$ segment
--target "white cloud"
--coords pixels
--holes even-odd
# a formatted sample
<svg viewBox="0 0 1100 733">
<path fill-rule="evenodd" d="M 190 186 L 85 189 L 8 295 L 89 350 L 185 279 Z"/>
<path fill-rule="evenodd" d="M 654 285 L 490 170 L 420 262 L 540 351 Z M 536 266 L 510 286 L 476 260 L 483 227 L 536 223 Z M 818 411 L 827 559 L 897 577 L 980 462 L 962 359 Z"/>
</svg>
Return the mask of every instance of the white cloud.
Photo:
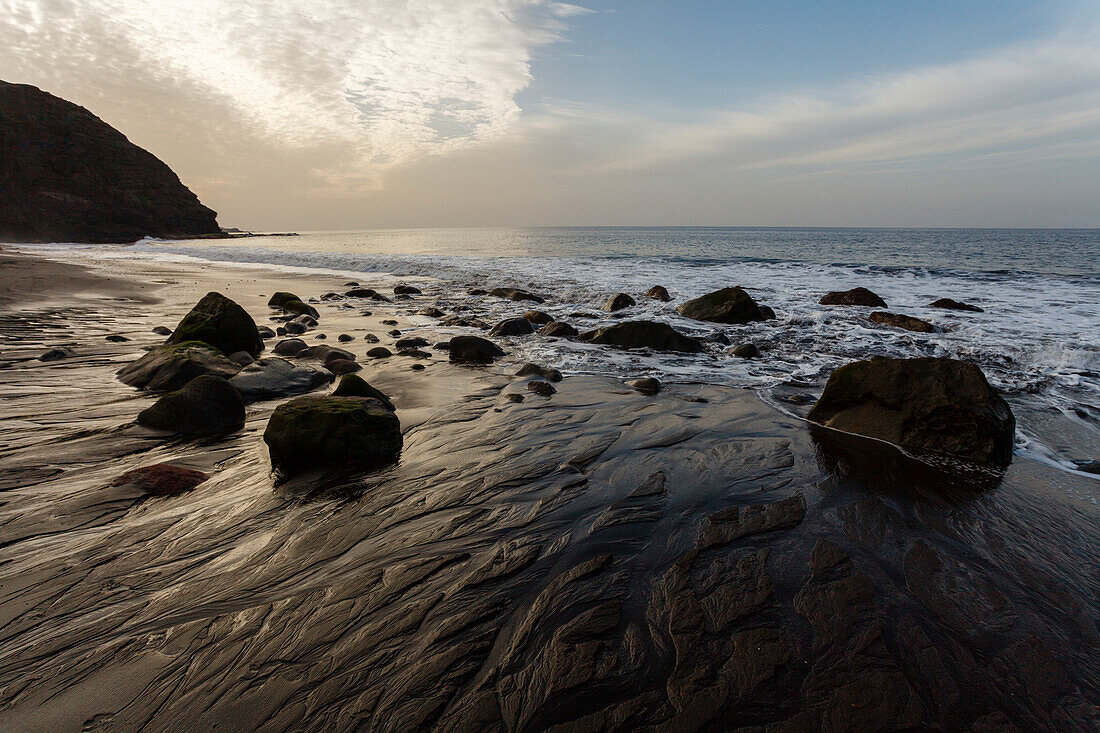
<svg viewBox="0 0 1100 733">
<path fill-rule="evenodd" d="M 521 114 L 514 97 L 530 83 L 530 62 L 533 49 L 556 40 L 568 17 L 583 10 L 550 0 L 201 0 L 0 0 L 0 39 L 12 60 L 28 65 L 84 64 L 102 70 L 102 83 L 124 87 L 136 72 L 210 95 L 237 112 L 237 123 L 281 146 L 297 148 L 334 147 L 342 151 L 340 164 L 320 172 L 330 178 L 372 178 L 383 169 L 497 138 L 514 125 Z M 114 69 L 120 78 L 108 78 Z"/>
</svg>

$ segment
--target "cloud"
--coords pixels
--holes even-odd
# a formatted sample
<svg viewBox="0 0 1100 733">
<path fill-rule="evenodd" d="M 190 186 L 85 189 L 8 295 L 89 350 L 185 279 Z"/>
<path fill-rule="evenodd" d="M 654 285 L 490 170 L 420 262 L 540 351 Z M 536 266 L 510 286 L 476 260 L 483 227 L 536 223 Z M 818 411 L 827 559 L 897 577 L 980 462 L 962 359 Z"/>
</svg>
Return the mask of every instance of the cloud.
<svg viewBox="0 0 1100 733">
<path fill-rule="evenodd" d="M 569 17 L 585 11 L 578 7 L 549 0 L 274 0 L 189 0 L 184 4 L 153 0 L 0 0 L 0 60 L 36 78 L 35 69 L 92 68 L 98 73 L 84 79 L 98 88 L 131 89 L 167 84 L 188 99 L 206 98 L 204 107 L 183 109 L 184 113 L 203 113 L 216 106 L 230 135 L 260 137 L 276 149 L 326 149 L 330 154 L 318 157 L 317 175 L 337 185 L 353 185 L 355 179 L 374 181 L 385 170 L 430 156 L 449 153 L 502 136 L 521 116 L 514 97 L 531 82 L 530 63 L 534 48 L 557 41 Z"/>
<path fill-rule="evenodd" d="M 785 95 L 733 110 L 708 113 L 705 119 L 666 125 L 640 117 L 616 120 L 604 112 L 587 119 L 573 109 L 558 114 L 562 123 L 588 127 L 593 138 L 624 141 L 574 168 L 582 175 L 717 169 L 738 170 L 831 171 L 865 167 L 996 162 L 1011 159 L 1053 159 L 1096 155 L 1100 136 L 1100 33 L 1086 28 L 1037 42 L 1016 44 L 974 59 L 886 76 L 852 80 L 824 92 Z"/>
</svg>

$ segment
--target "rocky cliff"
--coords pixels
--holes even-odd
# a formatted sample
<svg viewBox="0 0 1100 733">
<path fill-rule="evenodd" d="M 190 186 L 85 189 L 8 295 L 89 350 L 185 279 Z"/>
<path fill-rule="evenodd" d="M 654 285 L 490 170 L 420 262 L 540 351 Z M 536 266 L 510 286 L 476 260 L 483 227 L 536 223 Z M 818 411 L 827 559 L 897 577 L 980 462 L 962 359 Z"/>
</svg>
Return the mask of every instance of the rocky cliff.
<svg viewBox="0 0 1100 733">
<path fill-rule="evenodd" d="M 85 109 L 32 86 L 0 82 L 0 241 L 129 242 L 145 237 L 183 237 L 219 233 L 215 212 L 204 206 L 167 165 Z"/>
</svg>

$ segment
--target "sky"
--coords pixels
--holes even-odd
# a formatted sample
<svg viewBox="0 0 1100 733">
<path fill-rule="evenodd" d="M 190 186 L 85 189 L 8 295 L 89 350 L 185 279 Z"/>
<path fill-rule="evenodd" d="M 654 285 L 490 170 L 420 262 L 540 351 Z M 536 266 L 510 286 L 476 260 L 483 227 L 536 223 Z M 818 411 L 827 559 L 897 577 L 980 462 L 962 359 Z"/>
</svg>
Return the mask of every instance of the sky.
<svg viewBox="0 0 1100 733">
<path fill-rule="evenodd" d="M 264 230 L 319 230 L 403 227 L 593 225 L 1100 227 L 1100 0 L 845 0 L 620 1 L 463 0 L 0 0 L 0 79 L 36 86 L 87 108 L 169 164 L 226 226 Z"/>
</svg>

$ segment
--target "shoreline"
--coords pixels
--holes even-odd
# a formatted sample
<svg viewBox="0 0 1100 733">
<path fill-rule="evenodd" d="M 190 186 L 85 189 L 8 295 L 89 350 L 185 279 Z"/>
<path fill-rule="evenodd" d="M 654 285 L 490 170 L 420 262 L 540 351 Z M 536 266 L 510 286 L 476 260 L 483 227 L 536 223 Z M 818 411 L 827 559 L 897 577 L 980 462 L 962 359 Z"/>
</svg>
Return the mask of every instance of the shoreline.
<svg viewBox="0 0 1100 733">
<path fill-rule="evenodd" d="M 924 725 L 959 730 L 1004 719 L 1023 727 L 1087 727 L 1100 715 L 1099 600 L 1090 579 L 1100 574 L 1100 522 L 1085 500 L 1096 482 L 1020 458 L 988 484 L 935 469 L 875 440 L 821 434 L 743 388 L 669 381 L 658 395 L 642 395 L 611 375 L 566 375 L 549 398 L 528 392 L 513 354 L 489 368 L 459 366 L 432 350 L 430 358 L 365 359 L 366 332 L 391 345 L 388 329 L 435 338 L 430 324 L 407 313 L 453 288 L 439 280 L 408 304 L 319 302 L 320 325 L 301 338 L 352 350 L 364 368 L 358 373 L 393 399 L 406 441 L 398 464 L 378 471 L 299 477 L 275 485 L 261 433 L 278 400 L 249 404 L 244 428 L 220 440 L 168 441 L 132 422 L 156 397 L 120 384 L 114 372 L 162 340 L 152 326 L 173 326 L 208 289 L 225 293 L 265 326 L 271 292 L 289 290 L 307 298 L 341 288 L 344 279 L 241 267 L 116 260 L 85 272 L 133 282 L 130 291 L 82 290 L 0 316 L 0 417 L 8 427 L 0 449 L 0 729 L 78 729 L 90 720 L 121 729 L 327 730 L 488 727 L 626 729 L 650 723 L 672 730 L 691 727 Z M 129 470 L 165 462 L 205 472 L 210 478 L 185 494 L 152 498 L 111 482 Z M 71 360 L 37 362 L 46 346 L 74 344 Z"/>
</svg>

